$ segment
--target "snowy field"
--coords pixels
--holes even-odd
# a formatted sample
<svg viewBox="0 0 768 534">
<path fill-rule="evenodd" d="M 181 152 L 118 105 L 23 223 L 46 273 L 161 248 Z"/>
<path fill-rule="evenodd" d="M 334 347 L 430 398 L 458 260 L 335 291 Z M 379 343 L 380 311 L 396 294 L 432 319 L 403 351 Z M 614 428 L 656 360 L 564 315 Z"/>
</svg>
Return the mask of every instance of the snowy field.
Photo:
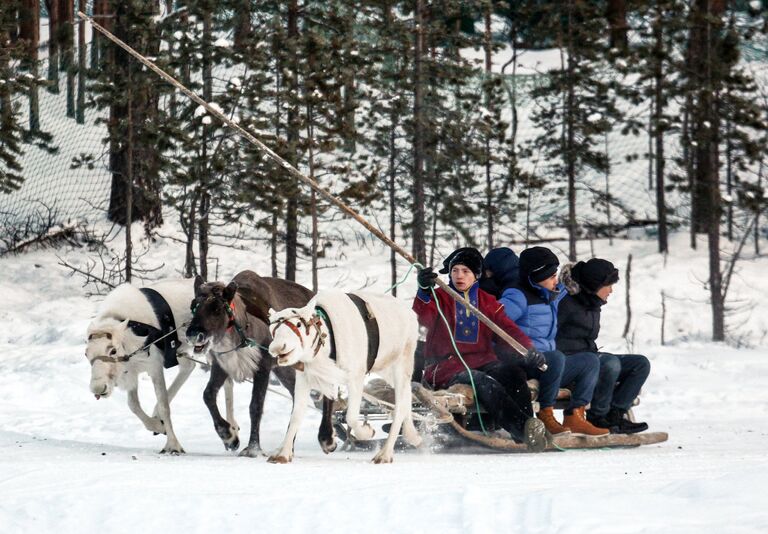
<svg viewBox="0 0 768 534">
<path fill-rule="evenodd" d="M 768 350 L 762 347 L 768 326 L 767 286 L 761 282 L 768 258 L 742 260 L 732 290 L 743 311 L 730 320 L 743 349 L 707 342 L 711 322 L 702 281 L 706 279 L 705 247 L 694 253 L 685 247 L 686 235 L 673 238 L 673 252 L 664 268 L 650 241 L 595 242 L 596 253 L 615 262 L 624 276 L 627 253 L 633 252 L 632 287 L 634 349 L 649 356 L 654 367 L 636 414 L 654 430 L 669 432 L 669 442 L 635 449 L 574 451 L 540 454 L 436 454 L 428 450 L 397 454 L 392 465 L 370 465 L 371 452 L 335 453 L 325 457 L 314 439 L 320 414 L 310 412 L 297 439 L 295 461 L 290 465 L 274 465 L 224 452 L 200 397 L 208 376 L 198 368 L 172 405 L 176 432 L 188 454 L 176 458 L 159 454 L 165 436 L 152 436 L 128 410 L 124 391 L 97 402 L 88 390 L 90 368 L 83 354 L 86 327 L 98 308 L 98 297 L 86 298 L 81 281 L 57 265 L 56 252 L 74 263 L 85 261 L 84 251 L 46 250 L 0 260 L 0 491 L 0 532 L 103 533 L 280 532 L 594 533 L 679 532 L 765 532 L 768 524 L 768 458 L 765 447 L 768 430 Z M 387 288 L 386 251 L 374 245 L 326 259 L 320 285 L 357 289 L 368 281 L 377 292 Z M 288 421 L 290 402 L 276 391 L 268 394 L 262 429 L 262 445 L 271 450 L 279 445 Z M 623 338 L 625 287 L 621 281 L 607 309 L 602 342 L 606 350 L 626 350 Z M 269 257 L 221 248 L 212 253 L 220 259 L 222 280 L 247 266 L 265 274 Z M 183 264 L 180 245 L 161 240 L 143 261 L 166 261 L 165 275 L 171 275 Z M 247 432 L 249 384 L 236 386 L 236 411 L 242 434 Z M 660 346 L 660 290 L 668 293 L 666 346 Z M 152 409 L 151 385 L 144 379 L 140 390 L 146 408 Z M 415 283 L 412 277 L 399 291 L 404 301 L 413 298 Z"/>
</svg>

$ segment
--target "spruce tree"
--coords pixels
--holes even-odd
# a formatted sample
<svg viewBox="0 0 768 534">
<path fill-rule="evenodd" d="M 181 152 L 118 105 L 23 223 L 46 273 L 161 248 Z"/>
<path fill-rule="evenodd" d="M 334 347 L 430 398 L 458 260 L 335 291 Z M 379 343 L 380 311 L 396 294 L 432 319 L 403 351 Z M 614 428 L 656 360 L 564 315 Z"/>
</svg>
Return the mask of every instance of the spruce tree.
<svg viewBox="0 0 768 534">
<path fill-rule="evenodd" d="M 30 74 L 35 72 L 36 50 L 26 37 L 35 31 L 26 31 L 19 34 L 17 29 L 28 23 L 23 16 L 25 5 L 21 0 L 11 0 L 0 5 L 0 193 L 9 193 L 20 188 L 24 180 L 23 170 L 20 158 L 24 153 L 24 145 L 32 145 L 52 153 L 58 151 L 52 144 L 52 135 L 41 130 L 37 121 L 30 119 L 29 127 L 25 127 L 21 120 L 21 102 L 30 94 L 35 94 L 42 82 Z M 30 72 L 23 72 L 21 68 L 26 69 Z"/>
<path fill-rule="evenodd" d="M 577 216 L 577 187 L 587 170 L 603 173 L 607 171 L 609 163 L 606 155 L 600 148 L 606 134 L 610 131 L 612 122 L 620 120 L 621 114 L 616 105 L 616 89 L 606 77 L 606 44 L 601 37 L 605 22 L 597 5 L 587 0 L 568 0 L 549 4 L 543 10 L 543 18 L 536 31 L 554 34 L 563 58 L 561 66 L 549 71 L 547 83 L 533 90 L 532 95 L 536 100 L 536 109 L 532 115 L 533 122 L 544 132 L 534 140 L 533 145 L 552 163 L 544 171 L 551 182 L 558 183 L 564 178 L 563 188 L 567 196 L 568 214 L 565 222 L 569 238 L 569 260 L 576 261 L 576 241 L 579 235 Z"/>
</svg>

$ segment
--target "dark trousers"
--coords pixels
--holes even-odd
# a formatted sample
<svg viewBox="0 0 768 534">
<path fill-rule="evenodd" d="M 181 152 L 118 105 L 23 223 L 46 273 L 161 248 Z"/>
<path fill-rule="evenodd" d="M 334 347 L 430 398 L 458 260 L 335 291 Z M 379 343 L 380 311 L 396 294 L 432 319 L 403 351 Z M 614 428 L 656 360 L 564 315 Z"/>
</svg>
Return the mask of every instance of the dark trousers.
<svg viewBox="0 0 768 534">
<path fill-rule="evenodd" d="M 527 384 L 525 371 L 519 366 L 513 364 L 497 361 L 471 371 L 475 386 L 477 398 L 496 423 L 509 432 L 514 439 L 519 442 L 523 441 L 525 423 L 533 414 L 530 394 Z M 448 384 L 470 384 L 470 374 L 465 371 L 454 376 Z"/>
<path fill-rule="evenodd" d="M 561 387 L 570 387 L 571 391 L 571 397 L 567 410 L 587 405 L 592 401 L 600 370 L 600 362 L 597 354 L 585 352 L 566 356 L 561 381 Z"/>
<path fill-rule="evenodd" d="M 639 393 L 650 372 L 650 361 L 643 355 L 616 355 L 608 353 L 599 353 L 600 363 L 599 376 L 590 407 L 590 413 L 596 416 L 605 416 L 612 407 L 624 411 L 628 410 Z"/>
<path fill-rule="evenodd" d="M 535 367 L 529 366 L 524 366 L 526 372 L 529 378 L 536 378 L 539 382 L 539 389 L 538 400 L 541 408 L 546 408 L 554 406 L 560 386 L 566 360 L 565 355 L 559 351 L 547 351 L 543 353 L 546 360 L 547 370 L 543 372 Z"/>
</svg>

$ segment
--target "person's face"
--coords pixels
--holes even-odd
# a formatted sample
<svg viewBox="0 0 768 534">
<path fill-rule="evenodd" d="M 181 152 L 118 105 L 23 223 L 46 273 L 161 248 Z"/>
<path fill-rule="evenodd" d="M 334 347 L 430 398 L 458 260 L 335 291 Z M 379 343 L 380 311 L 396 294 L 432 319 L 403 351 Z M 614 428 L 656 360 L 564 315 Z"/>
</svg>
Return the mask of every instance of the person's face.
<svg viewBox="0 0 768 534">
<path fill-rule="evenodd" d="M 595 293 L 602 301 L 607 302 L 608 298 L 613 292 L 613 284 L 603 286 Z"/>
<path fill-rule="evenodd" d="M 453 266 L 450 272 L 450 276 L 454 286 L 461 291 L 465 291 L 471 287 L 476 281 L 476 276 L 468 267 L 460 264 Z"/>
<path fill-rule="evenodd" d="M 538 285 L 550 291 L 552 291 L 556 288 L 557 284 L 557 273 L 554 273 L 553 275 L 546 279 L 539 282 Z"/>
</svg>

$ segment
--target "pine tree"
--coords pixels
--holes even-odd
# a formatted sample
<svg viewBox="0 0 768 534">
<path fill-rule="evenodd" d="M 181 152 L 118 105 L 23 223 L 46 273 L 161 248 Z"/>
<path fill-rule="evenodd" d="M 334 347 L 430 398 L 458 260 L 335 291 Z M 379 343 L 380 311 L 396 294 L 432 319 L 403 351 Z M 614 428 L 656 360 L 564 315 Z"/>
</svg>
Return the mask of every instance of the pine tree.
<svg viewBox="0 0 768 534">
<path fill-rule="evenodd" d="M 22 81 L 13 67 L 14 62 L 23 55 L 24 49 L 23 44 L 19 42 L 11 43 L 11 37 L 15 34 L 17 21 L 16 17 L 20 6 L 19 1 L 14 1 L 0 5 L 0 192 L 8 193 L 19 188 L 23 182 L 22 167 L 18 159 L 23 153 L 22 149 L 24 128 L 19 124 L 19 105 L 16 99 L 18 94 L 23 94 L 25 89 Z"/>
<path fill-rule="evenodd" d="M 28 28 L 29 21 L 25 20 L 24 10 L 26 5 L 20 0 L 11 0 L 0 5 L 0 193 L 9 193 L 20 188 L 24 180 L 23 169 L 19 159 L 24 153 L 24 144 L 30 144 L 52 153 L 58 151 L 52 144 L 52 135 L 39 129 L 39 123 L 32 119 L 27 129 L 21 122 L 20 103 L 28 94 L 35 94 L 41 82 L 33 76 L 36 53 L 36 49 L 27 37 L 35 31 Z M 20 66 L 31 72 L 21 72 Z M 25 30 L 18 34 L 20 25 Z"/>
<path fill-rule="evenodd" d="M 168 86 L 158 83 L 156 74 L 144 68 L 132 57 L 115 43 L 104 44 L 105 55 L 100 56 L 101 66 L 93 71 L 94 78 L 92 85 L 95 106 L 99 109 L 108 109 L 107 127 L 108 135 L 106 142 L 109 147 L 109 168 L 113 176 L 108 213 L 109 219 L 124 225 L 132 220 L 143 220 L 147 229 L 160 225 L 162 220 L 159 177 L 163 139 L 160 133 L 164 121 L 158 110 L 159 93 Z M 155 6 L 124 0 L 116 0 L 111 6 L 114 16 L 111 22 L 115 35 L 143 55 L 155 58 L 159 56 L 159 36 L 155 18 Z M 132 205 L 130 210 L 126 210 L 129 197 Z M 132 127 L 132 135 L 128 135 L 128 128 Z M 105 119 L 97 119 L 97 123 L 102 123 Z"/>
<path fill-rule="evenodd" d="M 659 252 L 664 253 L 669 250 L 666 196 L 667 189 L 674 187 L 673 182 L 668 182 L 665 173 L 666 158 L 665 141 L 667 133 L 679 132 L 682 127 L 679 114 L 670 109 L 670 105 L 681 92 L 678 73 L 684 67 L 681 63 L 679 48 L 684 37 L 685 17 L 680 16 L 688 8 L 679 0 L 656 0 L 642 5 L 635 12 L 638 22 L 634 28 L 640 42 L 632 45 L 625 70 L 639 76 L 632 86 L 636 91 L 634 103 L 644 100 L 650 103 L 650 148 L 648 156 L 652 161 L 654 180 L 649 184 L 655 188 Z"/>
<path fill-rule="evenodd" d="M 606 154 L 598 148 L 606 133 L 610 131 L 612 122 L 622 119 L 616 104 L 615 88 L 605 78 L 606 45 L 600 38 L 605 24 L 596 4 L 587 0 L 568 0 L 547 5 L 541 24 L 537 28 L 538 32 L 550 32 L 556 36 L 557 44 L 562 51 L 563 61 L 560 68 L 550 71 L 547 83 L 533 90 L 532 95 L 536 100 L 537 109 L 532 116 L 533 122 L 544 131 L 534 141 L 533 145 L 552 163 L 546 171 L 554 182 L 564 175 L 568 206 L 567 226 L 569 238 L 569 259 L 576 260 L 576 242 L 579 232 L 576 209 L 577 205 L 577 184 L 587 169 L 605 173 L 609 164 Z"/>
</svg>

